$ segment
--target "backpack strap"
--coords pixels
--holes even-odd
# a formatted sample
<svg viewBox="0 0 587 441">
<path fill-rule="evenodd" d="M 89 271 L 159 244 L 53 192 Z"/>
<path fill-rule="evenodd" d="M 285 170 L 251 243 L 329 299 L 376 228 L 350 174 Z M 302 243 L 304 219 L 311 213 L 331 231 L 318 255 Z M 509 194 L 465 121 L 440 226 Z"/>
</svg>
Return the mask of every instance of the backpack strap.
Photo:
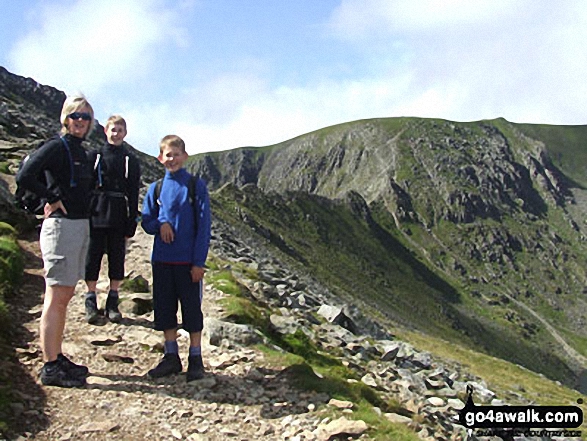
<svg viewBox="0 0 587 441">
<path fill-rule="evenodd" d="M 197 180 L 198 178 L 196 176 L 190 175 L 190 180 L 188 186 L 188 195 L 192 206 L 195 206 L 196 200 L 196 186 Z"/>
<path fill-rule="evenodd" d="M 103 185 L 102 169 L 101 162 L 101 153 L 98 152 L 96 156 L 96 160 L 94 166 L 94 171 L 97 171 L 98 181 L 98 186 L 100 189 Z"/>
<path fill-rule="evenodd" d="M 190 175 L 190 180 L 188 184 L 188 196 L 190 200 L 190 204 L 195 207 L 196 195 L 196 186 L 198 178 L 196 176 Z M 161 189 L 163 184 L 163 178 L 156 180 L 154 193 L 155 201 L 158 206 L 162 205 L 161 204 L 159 198 L 161 193 Z"/>
<path fill-rule="evenodd" d="M 67 152 L 70 166 L 70 187 L 72 188 L 77 186 L 77 184 L 75 180 L 74 171 L 74 163 L 69 146 L 65 137 L 61 137 L 62 142 Z"/>
<path fill-rule="evenodd" d="M 155 201 L 158 206 L 162 205 L 161 204 L 159 199 L 163 182 L 163 178 L 161 178 L 156 181 L 154 193 Z"/>
<path fill-rule="evenodd" d="M 96 158 L 94 166 L 94 171 L 97 171 L 98 179 L 98 188 L 102 188 L 103 184 L 102 168 L 101 161 L 101 154 L 102 153 L 98 152 Z M 127 187 L 128 189 L 129 167 L 129 160 L 130 162 L 129 153 L 125 151 L 124 157 L 125 165 L 125 178 L 127 181 Z"/>
</svg>

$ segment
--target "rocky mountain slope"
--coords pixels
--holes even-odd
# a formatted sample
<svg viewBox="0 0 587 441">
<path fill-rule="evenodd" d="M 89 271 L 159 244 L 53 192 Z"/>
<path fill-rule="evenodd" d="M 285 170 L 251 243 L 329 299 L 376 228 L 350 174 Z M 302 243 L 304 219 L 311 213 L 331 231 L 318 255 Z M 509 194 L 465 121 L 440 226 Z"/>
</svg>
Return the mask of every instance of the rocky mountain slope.
<svg viewBox="0 0 587 441">
<path fill-rule="evenodd" d="M 261 148 L 244 148 L 196 157 L 190 168 L 208 179 L 213 188 L 229 183 L 238 186 L 253 185 L 261 190 L 254 198 L 235 198 L 239 210 L 269 237 L 298 257 L 298 261 L 318 272 L 330 273 L 331 286 L 351 299 L 357 297 L 395 322 L 430 332 L 513 361 L 575 387 L 585 367 L 587 306 L 586 297 L 585 175 L 587 127 L 557 127 L 514 124 L 503 120 L 458 123 L 431 119 L 395 118 L 352 122 L 320 130 L 277 145 Z M 351 210 L 350 223 L 342 229 L 340 203 Z M 293 222 L 286 208 L 272 209 L 279 204 L 297 207 L 297 223 Z M 315 234 L 295 237 L 303 223 L 310 224 Z M 369 230 L 355 234 L 361 225 Z M 316 251 L 324 244 L 324 256 Z"/>
</svg>

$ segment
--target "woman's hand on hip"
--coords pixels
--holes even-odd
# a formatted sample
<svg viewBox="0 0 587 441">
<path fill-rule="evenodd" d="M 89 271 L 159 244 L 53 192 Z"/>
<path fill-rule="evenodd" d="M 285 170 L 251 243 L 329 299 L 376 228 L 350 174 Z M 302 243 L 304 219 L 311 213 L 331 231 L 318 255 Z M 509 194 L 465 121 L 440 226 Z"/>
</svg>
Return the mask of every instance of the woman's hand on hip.
<svg viewBox="0 0 587 441">
<path fill-rule="evenodd" d="M 67 211 L 63 204 L 61 200 L 51 204 L 47 203 L 45 204 L 44 209 L 44 218 L 48 218 L 52 213 L 60 209 L 66 215 L 67 215 Z"/>
</svg>

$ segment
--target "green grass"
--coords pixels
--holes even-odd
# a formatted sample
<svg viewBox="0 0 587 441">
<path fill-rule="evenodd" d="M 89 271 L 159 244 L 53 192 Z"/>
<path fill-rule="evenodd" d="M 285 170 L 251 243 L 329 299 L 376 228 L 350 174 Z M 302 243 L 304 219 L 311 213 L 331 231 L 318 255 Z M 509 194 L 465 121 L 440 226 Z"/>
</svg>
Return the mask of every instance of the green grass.
<svg viewBox="0 0 587 441">
<path fill-rule="evenodd" d="M 120 287 L 121 289 L 129 292 L 140 293 L 146 293 L 150 292 L 149 285 L 147 280 L 141 277 L 136 277 L 132 279 L 126 277 L 123 280 Z"/>
<path fill-rule="evenodd" d="M 542 141 L 554 162 L 569 177 L 584 188 L 587 188 L 587 181 L 586 177 L 587 167 L 587 150 L 585 141 L 587 138 L 587 126 L 570 126 L 535 124 L 517 124 L 516 127 L 518 127 L 527 135 Z"/>
<path fill-rule="evenodd" d="M 525 333 L 523 325 L 534 325 L 537 319 L 511 302 L 497 303 L 507 294 L 523 302 L 559 329 L 569 343 L 584 354 L 587 333 L 579 324 L 585 315 L 580 301 L 586 281 L 582 268 L 587 267 L 587 252 L 564 209 L 550 202 L 549 193 L 533 176 L 526 177 L 530 157 L 538 159 L 541 143 L 553 154 L 553 162 L 575 182 L 585 182 L 585 128 L 512 124 L 503 119 L 458 123 L 437 119 L 392 118 L 353 122 L 325 128 L 298 139 L 255 151 L 277 160 L 277 150 L 283 150 L 288 162 L 295 153 L 307 167 L 301 174 L 317 173 L 317 190 L 329 196 L 360 185 L 384 184 L 371 181 L 370 167 L 354 170 L 332 167 L 342 146 L 346 158 L 388 152 L 366 142 L 394 143 L 393 167 L 383 179 L 392 179 L 408 192 L 416 216 L 410 221 L 401 218 L 399 228 L 390 213 L 399 199 L 384 192 L 369 205 L 371 218 L 367 218 L 350 200 L 335 201 L 308 194 L 287 193 L 288 177 L 276 183 L 264 182 L 269 173 L 261 169 L 260 184 L 282 194 L 266 194 L 252 186 L 242 190 L 230 187 L 213 194 L 214 214 L 252 233 L 326 285 L 343 302 L 353 302 L 364 311 L 401 326 L 413 327 L 430 335 L 514 361 L 571 385 L 574 379 L 552 337 L 539 326 L 536 333 Z M 449 194 L 453 201 L 463 196 L 473 196 L 481 207 L 494 207 L 498 213 L 490 211 L 465 223 L 450 222 L 448 215 L 471 213 L 468 199 L 459 204 L 448 202 Z M 511 181 L 497 182 L 494 171 L 504 169 Z M 345 187 L 345 174 L 352 174 L 352 183 Z M 462 173 L 464 165 L 472 167 L 473 172 Z M 221 166 L 230 169 L 229 161 L 223 160 Z M 330 169 L 328 176 L 319 175 Z M 326 151 L 335 157 L 323 156 Z"/>
<path fill-rule="evenodd" d="M 22 276 L 24 268 L 24 257 L 16 239 L 16 231 L 12 226 L 4 222 L 0 222 L 0 358 L 3 359 L 9 356 L 9 351 L 12 351 L 8 341 L 7 331 L 11 328 L 11 323 L 6 302 L 6 296 L 14 292 L 22 280 Z M 12 401 L 11 396 L 11 378 L 2 376 L 5 374 L 0 373 L 0 434 L 7 429 L 7 421 L 2 420 L 2 415 L 6 415 L 9 407 Z"/>
<path fill-rule="evenodd" d="M 285 367 L 284 372 L 295 387 L 304 390 L 325 393 L 332 398 L 352 402 L 354 405 L 352 414 L 344 414 L 347 418 L 364 421 L 369 427 L 368 433 L 371 439 L 383 441 L 388 440 L 415 441 L 419 439 L 413 431 L 401 424 L 394 424 L 376 412 L 375 407 L 386 413 L 392 412 L 406 415 L 406 411 L 402 409 L 397 401 L 383 398 L 377 391 L 357 380 L 356 374 L 334 359 L 325 365 L 319 354 L 309 357 L 315 360 L 320 360 L 319 366 L 299 355 L 278 352 L 268 347 L 264 346 L 260 348 L 264 353 L 269 365 Z M 340 416 L 334 409 L 325 409 L 330 415 L 333 420 Z M 296 347 L 302 344 L 303 340 L 294 345 Z M 305 348 L 304 353 L 308 354 Z"/>
<path fill-rule="evenodd" d="M 219 290 L 226 294 L 233 295 L 240 295 L 243 289 L 234 276 L 230 270 L 224 269 L 225 270 L 216 271 L 212 272 L 207 275 L 207 282 L 212 284 Z"/>
<path fill-rule="evenodd" d="M 540 405 L 577 405 L 587 414 L 587 396 L 581 394 L 541 375 L 515 364 L 469 349 L 454 344 L 441 339 L 418 333 L 403 331 L 398 336 L 414 345 L 418 349 L 427 351 L 443 359 L 456 361 L 462 365 L 470 372 L 486 381 L 489 388 L 497 393 L 498 397 L 510 405 L 524 404 L 516 400 L 512 392 L 520 393 L 523 397 Z M 587 420 L 581 427 L 582 432 L 587 434 Z M 584 403 L 578 404 L 578 400 L 582 400 Z"/>
<path fill-rule="evenodd" d="M 423 299 L 432 297 L 442 301 L 454 301 L 458 296 L 446 283 L 426 269 L 424 265 L 389 233 L 381 229 L 374 230 L 365 222 L 357 219 L 355 214 L 346 205 L 332 203 L 307 195 L 297 194 L 289 199 L 269 198 L 248 193 L 245 205 L 240 207 L 254 223 L 257 230 L 261 231 L 283 252 L 301 263 L 319 279 L 331 285 L 335 291 L 354 299 L 359 296 L 360 300 L 372 306 L 384 304 L 386 308 L 379 308 L 390 312 L 402 310 L 405 321 L 414 320 L 423 327 L 434 326 L 442 327 L 444 333 L 452 332 L 438 315 L 438 308 Z M 235 201 L 244 200 L 240 195 L 219 194 L 214 203 L 223 205 L 214 212 L 221 216 L 232 211 L 231 207 Z M 430 314 L 436 315 L 435 319 L 430 319 Z"/>
<path fill-rule="evenodd" d="M 248 299 L 241 297 L 234 297 L 230 297 L 224 298 L 219 301 L 225 311 L 225 318 L 229 319 L 234 322 L 240 324 L 245 324 L 252 325 L 266 333 L 269 327 L 268 311 L 255 305 L 253 302 Z"/>
<path fill-rule="evenodd" d="M 341 359 L 331 353 L 327 354 L 319 350 L 312 338 L 300 330 L 292 334 L 283 335 L 273 331 L 269 322 L 270 310 L 259 306 L 248 298 L 245 288 L 240 286 L 231 270 L 224 268 L 228 265 L 216 258 L 213 271 L 208 275 L 208 283 L 221 290 L 232 287 L 224 291 L 228 296 L 220 300 L 228 319 L 236 323 L 252 325 L 263 333 L 274 346 L 261 345 L 257 346 L 265 355 L 265 365 L 285 368 L 284 372 L 295 387 L 299 389 L 325 393 L 334 398 L 351 401 L 356 405 L 351 418 L 361 419 L 369 425 L 369 435 L 376 440 L 397 439 L 407 441 L 414 441 L 418 439 L 412 431 L 400 424 L 393 424 L 375 411 L 374 406 L 385 412 L 396 412 L 406 414 L 397 401 L 382 396 L 379 392 L 360 382 L 356 373 L 342 363 Z M 282 348 L 277 352 L 276 347 Z"/>
<path fill-rule="evenodd" d="M 14 238 L 16 238 L 17 234 L 17 232 L 15 228 L 10 224 L 5 222 L 0 222 L 0 236 L 8 236 Z"/>
<path fill-rule="evenodd" d="M 462 258 L 484 243 L 493 246 L 494 237 L 524 237 L 523 229 L 542 238 L 543 220 L 529 227 L 516 219 L 504 217 L 501 222 L 492 219 L 459 225 L 446 221 L 437 222 L 430 230 L 418 224 L 406 224 L 413 234 L 407 235 L 397 229 L 383 202 L 379 201 L 370 206 L 373 221 L 367 221 L 346 201 L 335 202 L 307 194 L 293 193 L 283 196 L 265 194 L 253 187 L 244 191 L 232 187 L 216 193 L 212 201 L 215 214 L 233 224 L 243 223 L 234 213 L 247 214 L 249 228 L 262 232 L 262 236 L 292 261 L 302 265 L 303 269 L 325 284 L 344 301 L 351 301 L 386 322 L 415 329 L 469 347 L 477 347 L 481 350 L 543 372 L 550 377 L 569 382 L 572 374 L 555 354 L 554 342 L 547 333 L 538 332 L 529 339 L 522 334 L 521 324 L 536 321 L 511 304 L 493 306 L 487 301 L 500 298 L 500 293 L 514 293 L 527 283 L 530 290 L 541 293 L 540 288 L 566 283 L 563 279 L 545 280 L 546 271 L 524 250 L 525 242 L 514 259 L 527 259 L 530 278 L 520 271 L 496 263 L 493 269 L 501 274 L 499 279 L 488 279 L 490 283 L 481 283 L 489 268 L 486 258 Z M 543 302 L 539 294 L 534 307 L 548 317 L 548 304 Z M 228 279 L 218 287 L 225 292 L 239 292 Z M 513 323 L 504 317 L 513 309 L 523 320 Z M 455 262 L 464 264 L 464 276 L 453 268 Z M 559 311 L 550 319 L 560 321 L 564 311 Z M 478 278 L 478 283 L 468 283 L 468 277 Z M 444 246 L 440 246 L 437 238 L 441 238 Z"/>
<path fill-rule="evenodd" d="M 24 269 L 24 257 L 18 244 L 10 229 L 4 224 L 0 226 L 0 230 L 8 231 L 8 234 L 0 235 L 0 330 L 7 329 L 9 325 L 7 320 L 5 297 L 10 293 L 21 283 Z"/>
</svg>

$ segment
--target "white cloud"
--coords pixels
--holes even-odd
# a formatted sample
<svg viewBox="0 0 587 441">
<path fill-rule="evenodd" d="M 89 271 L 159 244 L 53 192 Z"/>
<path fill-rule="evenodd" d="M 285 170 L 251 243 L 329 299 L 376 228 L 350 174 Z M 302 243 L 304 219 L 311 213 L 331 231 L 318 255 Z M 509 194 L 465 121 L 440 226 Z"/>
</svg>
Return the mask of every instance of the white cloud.
<svg viewBox="0 0 587 441">
<path fill-rule="evenodd" d="M 24 38 L 16 43 L 9 57 L 13 70 L 34 78 L 39 82 L 57 87 L 71 93 L 82 91 L 90 96 L 103 91 L 109 86 L 129 84 L 146 74 L 155 55 L 151 46 L 170 40 L 175 44 L 185 44 L 180 30 L 172 26 L 173 14 L 163 9 L 160 0 L 126 0 L 122 2 L 114 0 L 79 1 L 64 3 L 41 4 L 39 11 L 33 14 L 33 30 Z"/>
<path fill-rule="evenodd" d="M 328 26 L 333 36 L 363 49 L 380 64 L 393 59 L 399 47 L 403 52 L 402 62 L 412 75 L 411 97 L 403 108 L 413 109 L 418 116 L 431 115 L 450 119 L 467 120 L 502 116 L 513 121 L 561 124 L 585 124 L 584 108 L 587 104 L 587 88 L 584 79 L 587 74 L 587 55 L 583 48 L 587 33 L 587 6 L 582 1 L 570 1 L 556 4 L 543 0 L 415 0 L 408 2 L 392 2 L 384 0 L 344 0 L 333 13 Z"/>
<path fill-rule="evenodd" d="M 273 144 L 327 126 L 363 118 L 403 116 L 436 117 L 464 121 L 502 116 L 512 121 L 564 124 L 584 124 L 587 105 L 587 54 L 582 47 L 587 39 L 587 8 L 581 0 L 554 4 L 549 0 L 343 0 L 326 25 L 331 43 L 349 48 L 356 58 L 348 58 L 343 49 L 335 63 L 348 69 L 334 78 L 304 73 L 304 60 L 296 59 L 291 65 L 271 66 L 271 57 L 254 59 L 245 51 L 239 60 L 219 51 L 212 67 L 193 59 L 187 50 L 178 55 L 166 48 L 189 46 L 191 29 L 181 20 L 198 2 L 189 0 L 173 4 L 160 0 L 94 0 L 42 9 L 35 18 L 37 28 L 15 46 L 11 57 L 17 72 L 72 93 L 81 88 L 94 103 L 92 93 L 100 99 L 99 110 L 124 114 L 129 124 L 128 141 L 147 153 L 157 154 L 159 139 L 172 132 L 184 137 L 191 153 Z M 274 74 L 286 70 L 303 72 L 303 83 L 286 83 Z M 353 73 L 352 62 L 361 61 L 360 73 Z M 161 93 L 148 96 L 146 86 Z M 317 72 L 333 72 L 332 66 L 325 70 L 318 67 Z M 166 72 L 155 78 L 158 66 Z M 231 66 L 222 72 L 219 66 Z"/>
<path fill-rule="evenodd" d="M 401 116 L 437 117 L 462 121 L 504 117 L 512 121 L 561 124 L 585 123 L 584 110 L 587 96 L 583 78 L 587 75 L 587 59 L 581 47 L 587 33 L 586 10 L 577 6 L 547 14 L 551 4 L 502 0 L 472 2 L 468 0 L 399 2 L 346 0 L 332 16 L 329 29 L 339 29 L 341 40 L 356 39 L 373 69 L 369 75 L 341 80 L 318 79 L 303 86 L 281 85 L 270 88 L 267 81 L 256 77 L 220 77 L 207 87 L 208 93 L 194 94 L 205 98 L 198 107 L 220 110 L 224 118 L 194 120 L 186 115 L 175 127 L 185 136 L 191 153 L 247 146 L 270 145 L 327 126 L 362 118 Z"/>
<path fill-rule="evenodd" d="M 142 126 L 149 122 L 157 140 L 170 133 L 175 133 L 185 139 L 189 153 L 195 153 L 230 149 L 243 146 L 264 146 L 280 142 L 320 128 L 357 119 L 395 115 L 403 110 L 410 111 L 413 107 L 400 104 L 405 102 L 409 77 L 398 77 L 394 79 L 340 82 L 326 81 L 307 87 L 290 87 L 282 86 L 271 89 L 260 79 L 251 78 L 248 84 L 242 77 L 227 89 L 220 89 L 223 96 L 235 86 L 248 91 L 236 96 L 234 103 L 230 103 L 231 112 L 225 118 L 214 121 L 206 118 L 195 118 L 194 110 L 188 106 L 156 108 L 124 111 L 132 126 Z M 136 143 L 145 150 L 149 139 L 138 139 L 129 128 L 129 141 Z M 215 106 L 207 98 L 203 104 L 196 104 L 197 111 L 203 111 L 208 105 Z M 151 137 L 149 153 L 154 154 L 153 139 Z M 147 121 L 144 115 L 157 115 Z"/>
<path fill-rule="evenodd" d="M 377 0 L 342 0 L 340 6 L 334 10 L 329 25 L 330 30 L 341 38 L 350 40 L 368 38 L 385 34 L 422 33 L 444 31 L 448 28 L 456 26 L 467 28 L 474 26 L 483 26 L 488 23 L 506 19 L 510 16 L 519 16 L 516 12 L 524 9 L 529 0 L 421 0 L 399 1 Z"/>
</svg>

